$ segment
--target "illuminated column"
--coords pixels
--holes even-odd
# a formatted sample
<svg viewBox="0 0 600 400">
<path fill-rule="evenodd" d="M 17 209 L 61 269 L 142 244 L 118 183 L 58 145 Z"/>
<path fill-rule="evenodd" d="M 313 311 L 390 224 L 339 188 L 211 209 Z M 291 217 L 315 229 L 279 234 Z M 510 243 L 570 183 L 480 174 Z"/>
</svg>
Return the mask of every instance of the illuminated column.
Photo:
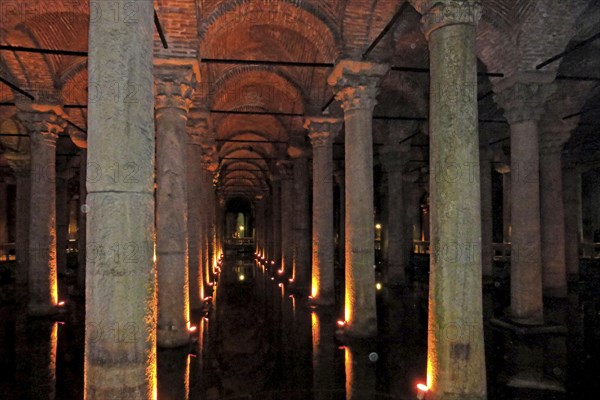
<svg viewBox="0 0 600 400">
<path fill-rule="evenodd" d="M 30 204 L 30 155 L 25 153 L 5 151 L 4 156 L 16 177 L 16 255 L 18 266 L 16 277 L 17 284 L 22 285 L 26 284 L 28 280 L 29 238 Z"/>
<path fill-rule="evenodd" d="M 499 82 L 494 89 L 496 102 L 503 107 L 511 130 L 511 272 L 511 318 L 520 324 L 534 325 L 543 323 L 542 270 L 540 204 L 539 159 L 539 137 L 538 122 L 544 110 L 544 104 L 555 88 L 552 74 L 536 72 L 518 73 Z"/>
<path fill-rule="evenodd" d="M 177 347 L 189 344 L 189 287 L 188 264 L 188 229 L 186 174 L 187 139 L 186 130 L 189 109 L 195 78 L 193 67 L 189 65 L 169 65 L 166 61 L 155 66 L 156 84 L 156 93 L 155 108 L 156 112 L 157 150 L 156 162 L 157 166 L 156 222 L 157 232 L 158 311 L 157 342 L 158 347 Z"/>
<path fill-rule="evenodd" d="M 311 290 L 312 302 L 318 305 L 333 305 L 335 301 L 334 272 L 334 233 L 333 180 L 333 151 L 332 146 L 333 140 L 340 130 L 342 125 L 341 120 L 333 118 L 311 117 L 306 120 L 304 127 L 308 130 L 313 150 L 313 204 L 312 227 L 312 283 Z"/>
<path fill-rule="evenodd" d="M 90 97 L 88 115 L 87 246 L 84 394 L 86 400 L 122 398 L 123 394 L 133 400 L 150 400 L 156 397 L 156 269 L 153 260 L 155 232 L 154 227 L 154 161 L 155 147 L 153 75 L 153 7 L 151 2 L 136 2 L 136 23 L 125 23 L 108 18 L 99 18 L 89 25 L 89 65 Z M 135 102 L 124 97 L 95 96 L 91 88 L 110 90 L 116 86 L 123 88 L 129 88 L 136 93 Z M 117 0 L 115 7 L 127 8 L 130 0 Z M 120 167 L 119 179 L 114 179 L 114 166 Z"/>
<path fill-rule="evenodd" d="M 272 214 L 273 250 L 271 257 L 276 263 L 277 268 L 281 268 L 280 264 L 282 256 L 281 253 L 282 246 L 281 229 L 281 180 L 279 174 L 277 174 L 272 176 Z"/>
<path fill-rule="evenodd" d="M 293 264 L 293 223 L 294 219 L 293 210 L 294 199 L 293 186 L 293 173 L 291 161 L 277 161 L 277 167 L 280 175 L 281 191 L 281 225 L 280 229 L 281 247 L 281 262 L 280 271 L 284 274 L 291 275 Z"/>
<path fill-rule="evenodd" d="M 19 117 L 26 126 L 29 132 L 31 141 L 31 175 L 29 265 L 28 281 L 29 289 L 29 305 L 28 310 L 31 315 L 49 315 L 57 312 L 58 292 L 56 246 L 56 141 L 66 125 L 59 116 L 60 112 L 58 108 L 48 106 L 34 105 L 30 111 L 19 111 Z"/>
<path fill-rule="evenodd" d="M 364 62 L 345 60 L 337 64 L 328 80 L 329 85 L 336 87 L 338 100 L 342 102 L 345 121 L 345 199 L 346 203 L 345 218 L 345 324 L 345 333 L 350 336 L 363 337 L 375 336 L 377 332 L 377 322 L 375 298 L 374 251 L 374 214 L 373 169 L 372 118 L 378 92 L 378 85 L 382 77 L 387 73 L 389 66 Z"/>
<path fill-rule="evenodd" d="M 540 173 L 541 227 L 543 279 L 543 292 L 545 296 L 563 298 L 567 296 L 567 279 L 565 231 L 565 204 L 563 198 L 562 152 L 563 147 L 578 124 L 573 123 L 566 127 L 557 124 L 545 129 L 540 141 Z"/>
<path fill-rule="evenodd" d="M 403 169 L 406 163 L 406 152 L 411 148 L 408 146 L 399 147 L 398 145 L 385 145 L 380 158 L 383 168 L 387 174 L 388 186 L 388 193 L 386 201 L 387 213 L 387 219 L 383 222 L 386 236 L 386 246 L 384 246 L 384 259 L 386 263 L 385 282 L 388 285 L 403 285 L 407 282 L 405 273 L 408 262 L 408 248 L 406 244 L 407 241 L 412 241 L 412 235 L 407 237 L 405 226 L 407 224 L 406 215 L 406 205 L 404 195 L 404 188 Z"/>
<path fill-rule="evenodd" d="M 204 288 L 203 239 L 204 235 L 202 231 L 203 222 L 203 214 L 202 209 L 206 206 L 203 202 L 203 180 L 202 159 L 203 151 L 202 146 L 203 136 L 206 136 L 208 129 L 208 113 L 198 110 L 191 110 L 188 126 L 188 140 L 186 148 L 187 153 L 186 168 L 187 201 L 188 207 L 188 261 L 190 296 L 190 310 L 201 309 L 204 296 Z"/>
<path fill-rule="evenodd" d="M 216 260 L 216 256 L 220 249 L 216 240 L 219 234 L 217 230 L 219 226 L 217 218 L 218 215 L 217 210 L 218 205 L 215 194 L 213 182 L 214 173 L 218 167 L 216 160 L 216 147 L 214 144 L 214 139 L 210 134 L 205 138 L 202 146 L 203 150 L 202 161 L 202 180 L 203 212 L 202 216 L 203 222 L 203 238 L 205 249 L 203 256 L 203 260 L 205 267 L 205 281 L 210 282 L 214 282 L 213 271 Z"/>
<path fill-rule="evenodd" d="M 423 30 L 429 43 L 430 65 L 430 101 L 429 124 L 430 150 L 430 211 L 431 249 L 429 299 L 427 383 L 431 390 L 428 399 L 486 399 L 486 381 L 482 305 L 481 220 L 477 91 L 477 64 L 475 44 L 475 27 L 481 15 L 481 6 L 478 2 L 449 0 L 442 2 L 429 2 L 421 9 Z"/>
<path fill-rule="evenodd" d="M 565 252 L 567 271 L 570 276 L 578 281 L 579 269 L 579 249 L 582 238 L 582 191 L 581 172 L 575 167 L 566 168 L 563 178 L 564 191 L 566 244 Z"/>
<path fill-rule="evenodd" d="M 293 274 L 294 281 L 292 285 L 295 290 L 302 294 L 307 294 L 310 292 L 311 280 L 311 241 L 310 218 L 310 204 L 309 189 L 310 191 L 309 161 L 305 150 L 301 150 L 302 154 L 294 155 L 293 166 L 293 181 L 294 189 L 293 193 L 294 215 L 294 222 L 293 243 L 294 247 Z"/>
<path fill-rule="evenodd" d="M 338 221 L 338 233 L 337 231 L 338 239 L 338 262 L 340 267 L 344 269 L 345 263 L 345 211 L 346 207 L 345 196 L 345 177 L 343 164 L 334 170 L 334 178 L 339 190 L 339 201 L 338 208 L 339 206 Z"/>
<path fill-rule="evenodd" d="M 313 386 L 314 388 L 314 400 L 327 400 L 331 399 L 331 394 L 336 388 L 336 371 L 332 366 L 336 365 L 335 359 L 338 349 L 335 342 L 335 317 L 330 314 L 320 309 L 311 311 L 312 339 Z"/>
</svg>

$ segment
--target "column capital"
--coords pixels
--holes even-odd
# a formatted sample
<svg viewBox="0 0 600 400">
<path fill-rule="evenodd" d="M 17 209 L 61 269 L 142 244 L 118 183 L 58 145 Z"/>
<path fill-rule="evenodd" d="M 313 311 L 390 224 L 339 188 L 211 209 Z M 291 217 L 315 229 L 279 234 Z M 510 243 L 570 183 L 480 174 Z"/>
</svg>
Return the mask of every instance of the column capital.
<svg viewBox="0 0 600 400">
<path fill-rule="evenodd" d="M 199 73 L 197 69 L 197 62 L 195 63 L 191 60 L 164 60 L 159 59 L 154 61 L 155 93 L 155 109 L 158 111 L 165 109 L 177 109 L 187 113 L 191 105 L 191 99 L 196 82 L 199 80 Z"/>
<path fill-rule="evenodd" d="M 206 110 L 195 109 L 191 109 L 188 118 L 188 127 L 187 131 L 189 140 L 188 143 L 194 145 L 201 145 L 206 144 L 206 142 L 214 141 L 212 137 L 212 129 L 210 117 L 210 112 Z"/>
<path fill-rule="evenodd" d="M 571 132 L 563 132 L 561 133 L 546 133 L 541 135 L 539 144 L 540 150 L 540 154 L 543 156 L 559 155 L 562 151 L 565 144 L 569 139 L 571 135 Z"/>
<path fill-rule="evenodd" d="M 556 87 L 553 73 L 539 72 L 519 72 L 498 82 L 494 86 L 494 101 L 504 109 L 505 115 L 509 123 L 512 124 L 527 121 L 539 121 L 544 111 L 546 102 L 555 91 Z"/>
<path fill-rule="evenodd" d="M 341 60 L 334 68 L 328 79 L 328 84 L 336 88 L 337 92 L 336 99 L 342 102 L 342 107 L 345 111 L 349 111 L 359 109 L 367 109 L 372 111 L 377 103 L 376 98 L 379 92 L 379 84 L 382 78 L 386 75 L 390 68 L 388 64 L 379 64 L 368 62 L 349 60 Z"/>
<path fill-rule="evenodd" d="M 309 131 L 308 135 L 311 141 L 312 148 L 320 147 L 324 147 L 331 144 L 333 140 L 340 130 L 342 125 L 342 120 L 337 118 L 325 117 L 306 117 L 303 127 Z"/>
<path fill-rule="evenodd" d="M 3 154 L 6 160 L 10 167 L 17 176 L 27 175 L 30 170 L 30 156 L 28 153 L 8 151 Z"/>
<path fill-rule="evenodd" d="M 482 6 L 480 1 L 474 0 L 411 0 L 416 9 L 422 14 L 421 22 L 423 33 L 428 41 L 431 34 L 434 30 L 450 25 L 463 24 L 476 25 L 480 19 L 482 14 Z"/>
<path fill-rule="evenodd" d="M 32 140 L 36 142 L 43 142 L 48 144 L 55 145 L 58 138 L 59 134 L 63 132 L 66 126 L 66 121 L 61 118 L 62 112 L 59 106 L 33 105 L 25 109 L 19 110 L 17 116 L 26 128 Z"/>
<path fill-rule="evenodd" d="M 278 169 L 278 174 L 281 180 L 291 180 L 293 177 L 293 162 L 290 160 L 278 160 L 276 163 L 277 171 Z"/>
</svg>

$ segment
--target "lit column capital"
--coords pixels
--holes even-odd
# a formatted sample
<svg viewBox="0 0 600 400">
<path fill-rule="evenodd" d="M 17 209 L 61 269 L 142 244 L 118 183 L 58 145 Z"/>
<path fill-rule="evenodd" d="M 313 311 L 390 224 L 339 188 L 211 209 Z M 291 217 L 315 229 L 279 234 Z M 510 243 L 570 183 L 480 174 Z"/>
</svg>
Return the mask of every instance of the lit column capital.
<svg viewBox="0 0 600 400">
<path fill-rule="evenodd" d="M 480 19 L 482 14 L 482 6 L 480 2 L 476 0 L 410 0 L 414 7 L 423 15 L 421 20 L 423 33 L 428 41 L 431 33 L 435 30 L 449 25 L 464 24 L 476 25 Z"/>
<path fill-rule="evenodd" d="M 321 117 L 309 117 L 305 119 L 304 128 L 308 130 L 308 135 L 311 141 L 311 145 L 315 148 L 329 146 L 342 127 L 342 120 L 337 118 Z"/>
<path fill-rule="evenodd" d="M 528 121 L 539 121 L 545 109 L 546 102 L 555 91 L 554 74 L 545 72 L 520 72 L 503 79 L 494 85 L 494 99 L 498 105 L 504 109 L 504 113 L 509 123 L 513 124 Z"/>
<path fill-rule="evenodd" d="M 169 60 L 159 59 L 154 61 L 155 89 L 155 108 L 157 112 L 167 109 L 174 109 L 179 110 L 187 114 L 191 105 L 191 99 L 195 85 L 199 80 L 199 72 L 196 60 Z"/>
<path fill-rule="evenodd" d="M 379 92 L 379 83 L 389 70 L 390 66 L 385 64 L 348 60 L 341 60 L 335 67 L 328 79 L 328 84 L 336 88 L 337 92 L 335 99 L 342 102 L 342 108 L 347 112 L 360 109 L 370 110 L 372 112 L 377 102 L 376 98 Z"/>
<path fill-rule="evenodd" d="M 10 167 L 17 176 L 25 175 L 29 174 L 30 168 L 30 155 L 27 153 L 9 151 L 4 153 L 5 158 Z"/>
<path fill-rule="evenodd" d="M 199 109 L 191 109 L 189 114 L 187 127 L 188 139 L 188 144 L 200 146 L 204 145 L 208 142 L 214 141 L 212 135 L 212 130 L 210 116 L 210 112 Z"/>
<path fill-rule="evenodd" d="M 49 145 L 55 146 L 59 135 L 63 132 L 66 126 L 66 121 L 61 118 L 62 112 L 59 107 L 55 106 L 34 105 L 26 110 L 18 110 L 18 116 L 20 120 L 26 128 L 31 138 L 34 143 L 45 143 Z"/>
</svg>

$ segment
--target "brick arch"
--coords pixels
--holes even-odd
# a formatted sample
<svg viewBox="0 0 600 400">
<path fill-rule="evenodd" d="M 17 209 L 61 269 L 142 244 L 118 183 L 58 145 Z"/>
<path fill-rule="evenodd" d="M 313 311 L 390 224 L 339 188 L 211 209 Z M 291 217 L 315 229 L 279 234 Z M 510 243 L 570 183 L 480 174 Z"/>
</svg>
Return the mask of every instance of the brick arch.
<svg viewBox="0 0 600 400">
<path fill-rule="evenodd" d="M 342 27 L 342 33 L 344 44 L 344 56 L 352 58 L 359 58 L 362 54 L 381 32 L 398 9 L 406 0 L 347 0 Z"/>
<path fill-rule="evenodd" d="M 241 147 L 246 147 L 251 146 L 252 148 L 259 149 L 263 157 L 264 156 L 276 156 L 278 152 L 275 146 L 271 143 L 260 143 L 259 140 L 268 140 L 268 135 L 261 134 L 256 132 L 238 132 L 228 138 L 229 139 L 257 141 L 253 143 L 239 143 L 225 142 L 221 145 L 219 145 L 219 152 L 224 151 L 228 151 L 232 148 Z"/>
<path fill-rule="evenodd" d="M 224 116 L 216 116 L 213 120 L 213 125 L 215 128 L 216 138 L 222 139 L 230 136 L 232 132 L 249 131 L 263 132 L 266 137 L 272 140 L 280 140 L 285 141 L 288 137 L 287 131 L 281 121 L 273 116 L 251 115 L 228 115 Z"/>
<path fill-rule="evenodd" d="M 294 0 L 278 0 L 276 12 L 270 13 L 264 12 L 273 9 L 273 2 L 268 2 L 263 8 L 260 2 L 255 2 L 251 0 L 230 0 L 220 3 L 218 7 L 207 16 L 199 27 L 200 45 L 201 54 L 205 54 L 202 50 L 206 50 L 207 43 L 211 43 L 211 37 L 218 36 L 218 32 L 227 29 L 239 32 L 241 28 L 249 26 L 267 25 L 287 29 L 292 26 L 294 30 L 309 43 L 313 43 L 322 55 L 330 60 L 335 59 L 341 44 L 341 39 L 335 24 L 322 12 L 320 8 L 307 1 L 301 2 Z M 218 41 L 215 45 L 219 45 Z"/>
<path fill-rule="evenodd" d="M 292 102 L 300 102 L 301 108 L 298 112 L 302 112 L 307 99 L 306 92 L 296 81 L 282 70 L 275 70 L 267 66 L 251 65 L 233 67 L 226 71 L 212 86 L 210 90 L 210 99 L 214 107 L 219 107 L 224 105 L 223 97 L 232 94 L 240 95 L 240 101 L 244 98 L 244 89 L 252 86 L 261 87 L 261 95 L 266 95 L 270 106 L 272 101 L 277 102 L 276 98 L 280 101 L 283 99 Z M 276 97 L 279 95 L 283 97 Z M 273 110 L 276 108 L 269 108 Z"/>
</svg>

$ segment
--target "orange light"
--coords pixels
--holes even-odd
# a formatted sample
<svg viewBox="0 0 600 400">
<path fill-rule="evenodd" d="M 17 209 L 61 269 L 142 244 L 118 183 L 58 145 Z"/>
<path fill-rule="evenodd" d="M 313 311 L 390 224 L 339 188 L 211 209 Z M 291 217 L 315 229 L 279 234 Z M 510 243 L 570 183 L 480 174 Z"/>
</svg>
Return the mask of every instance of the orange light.
<svg viewBox="0 0 600 400">
<path fill-rule="evenodd" d="M 293 283 L 294 281 L 293 277 L 292 279 L 291 277 L 289 280 L 290 283 Z"/>
<path fill-rule="evenodd" d="M 197 327 L 195 326 L 189 326 L 188 331 L 191 333 L 196 331 L 197 329 Z"/>
<path fill-rule="evenodd" d="M 420 391 L 425 392 L 429 391 L 429 387 L 425 386 L 427 385 L 420 383 L 418 384 L 417 385 L 417 389 Z"/>
<path fill-rule="evenodd" d="M 337 321 L 338 326 L 342 327 L 346 325 L 346 321 L 340 320 Z"/>
<path fill-rule="evenodd" d="M 271 277 L 272 282 L 275 278 L 273 277 Z"/>
<path fill-rule="evenodd" d="M 274 265 L 275 263 L 275 261 L 271 261 L 271 264 Z"/>
<path fill-rule="evenodd" d="M 283 274 L 284 271 L 280 269 L 279 271 L 278 269 L 278 274 L 281 274 L 279 275 Z"/>
<path fill-rule="evenodd" d="M 283 287 L 283 284 L 281 283 L 278 284 L 279 287 Z"/>
<path fill-rule="evenodd" d="M 65 301 L 60 301 L 59 303 L 58 301 L 58 306 L 64 306 L 65 305 Z"/>
</svg>

